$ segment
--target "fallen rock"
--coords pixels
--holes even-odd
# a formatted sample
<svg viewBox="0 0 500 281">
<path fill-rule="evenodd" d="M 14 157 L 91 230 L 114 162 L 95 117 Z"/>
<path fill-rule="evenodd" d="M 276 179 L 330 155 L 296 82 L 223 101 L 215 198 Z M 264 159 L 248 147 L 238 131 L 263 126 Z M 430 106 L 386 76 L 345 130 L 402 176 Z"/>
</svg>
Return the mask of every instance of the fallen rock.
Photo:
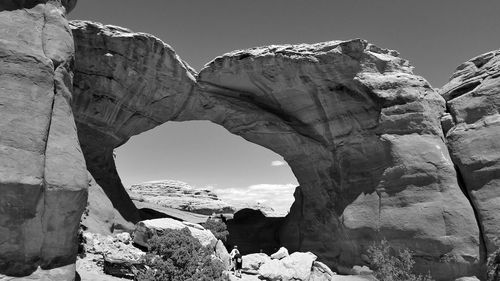
<svg viewBox="0 0 500 281">
<path fill-rule="evenodd" d="M 270 257 L 273 259 L 281 259 L 286 257 L 289 256 L 288 250 L 284 247 L 280 247 L 280 248 L 277 252 L 273 253 Z"/>
<path fill-rule="evenodd" d="M 306 253 L 296 252 L 280 260 L 272 259 L 261 265 L 259 269 L 259 275 L 268 280 L 276 281 L 303 280 L 308 280 L 311 274 L 313 263 L 317 257 L 313 254 L 309 252 Z"/>
<path fill-rule="evenodd" d="M 271 260 L 271 258 L 265 254 L 263 253 L 255 253 L 251 254 L 245 255 L 242 258 L 242 269 L 245 270 L 259 270 L 260 266 L 265 263 Z"/>
<path fill-rule="evenodd" d="M 200 242 L 202 246 L 214 249 L 217 242 L 217 240 L 211 231 L 205 229 L 200 225 L 190 223 L 186 223 L 172 219 L 168 218 L 164 218 L 160 219 L 157 219 L 141 221 L 136 224 L 136 228 L 133 234 L 134 239 L 133 241 L 139 245 L 144 247 L 148 247 L 148 240 L 158 231 L 170 229 L 179 229 L 188 228 L 194 238 L 195 238 Z"/>
<path fill-rule="evenodd" d="M 309 277 L 308 281 L 331 281 L 336 275 L 328 266 L 320 262 L 314 260 L 313 264 L 310 277 Z"/>
<path fill-rule="evenodd" d="M 133 279 L 137 271 L 144 267 L 140 261 L 127 259 L 120 255 L 107 254 L 102 258 L 104 259 L 103 266 L 104 273 L 110 275 L 122 278 Z"/>
</svg>

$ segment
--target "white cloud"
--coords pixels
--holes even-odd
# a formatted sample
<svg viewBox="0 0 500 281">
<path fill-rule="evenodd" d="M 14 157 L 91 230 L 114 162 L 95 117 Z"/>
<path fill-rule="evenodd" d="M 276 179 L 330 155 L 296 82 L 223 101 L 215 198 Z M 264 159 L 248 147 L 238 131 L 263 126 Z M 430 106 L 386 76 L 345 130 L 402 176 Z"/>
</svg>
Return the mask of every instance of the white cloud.
<svg viewBox="0 0 500 281">
<path fill-rule="evenodd" d="M 289 183 L 290 184 L 258 184 L 240 188 L 227 188 L 214 190 L 217 194 L 219 198 L 231 204 L 240 205 L 252 205 L 258 203 L 271 207 L 280 214 L 286 214 L 288 211 L 294 200 L 293 194 L 297 185 Z"/>
<path fill-rule="evenodd" d="M 273 166 L 274 167 L 287 165 L 288 164 L 284 161 L 276 160 L 271 162 L 271 166 Z"/>
</svg>

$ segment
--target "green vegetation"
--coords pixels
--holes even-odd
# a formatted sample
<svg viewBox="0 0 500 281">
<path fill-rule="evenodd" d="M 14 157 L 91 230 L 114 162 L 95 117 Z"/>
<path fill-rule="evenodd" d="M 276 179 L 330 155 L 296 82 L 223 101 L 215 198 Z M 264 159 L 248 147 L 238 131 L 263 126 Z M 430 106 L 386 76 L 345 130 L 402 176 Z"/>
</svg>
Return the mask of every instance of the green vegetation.
<svg viewBox="0 0 500 281">
<path fill-rule="evenodd" d="M 487 280 L 490 281 L 495 281 L 500 280 L 500 249 L 498 249 L 488 257 L 487 264 Z"/>
<path fill-rule="evenodd" d="M 430 274 L 424 276 L 420 275 L 416 275 L 412 273 L 413 267 L 415 263 L 413 259 L 412 252 L 408 249 L 403 249 L 398 251 L 397 255 L 391 255 L 391 248 L 385 239 L 378 244 L 374 244 L 368 248 L 368 254 L 371 266 L 375 273 L 375 277 L 380 280 L 389 281 L 432 281 Z"/>
<path fill-rule="evenodd" d="M 229 233 L 227 230 L 226 224 L 220 221 L 213 219 L 209 218 L 204 224 L 204 228 L 209 230 L 213 233 L 216 238 L 224 242 L 226 242 Z"/>
<path fill-rule="evenodd" d="M 143 281 L 222 281 L 222 276 L 223 266 L 221 262 L 212 258 L 212 251 L 203 247 L 197 239 L 193 238 L 189 230 L 185 228 L 181 230 L 171 230 L 165 231 L 151 238 L 148 242 L 149 246 L 148 251 L 143 261 L 146 266 L 146 269 L 139 271 L 136 276 L 136 280 Z"/>
</svg>

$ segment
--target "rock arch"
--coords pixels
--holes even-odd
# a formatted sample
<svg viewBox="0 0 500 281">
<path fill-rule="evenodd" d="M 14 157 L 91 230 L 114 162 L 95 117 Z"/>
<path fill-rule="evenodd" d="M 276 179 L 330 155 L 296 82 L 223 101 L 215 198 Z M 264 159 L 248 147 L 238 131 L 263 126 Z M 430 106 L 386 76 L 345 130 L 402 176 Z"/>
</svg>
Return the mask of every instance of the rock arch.
<svg viewBox="0 0 500 281">
<path fill-rule="evenodd" d="M 362 40 L 338 41 L 314 44 L 271 46 L 233 52 L 213 60 L 198 74 L 183 62 L 170 47 L 155 37 L 117 27 L 77 21 L 71 23 L 76 45 L 73 106 L 79 137 L 89 170 L 122 214 L 129 220 L 137 220 L 137 215 L 117 176 L 111 150 L 125 142 L 131 137 L 166 121 L 209 120 L 250 141 L 270 149 L 283 156 L 299 181 L 295 202 L 280 233 L 281 241 L 291 250 L 312 250 L 323 260 L 337 269 L 363 263 L 363 254 L 371 241 L 384 237 L 396 246 L 409 247 L 417 253 L 418 269 L 426 273 L 429 269 L 438 280 L 448 280 L 451 276 L 475 275 L 484 259 L 484 247 L 471 204 L 460 189 L 455 170 L 446 146 L 439 118 L 445 112 L 445 102 L 424 79 L 412 73 L 411 66 L 394 51 L 379 48 Z M 452 261 L 444 266 L 443 260 Z"/>
</svg>

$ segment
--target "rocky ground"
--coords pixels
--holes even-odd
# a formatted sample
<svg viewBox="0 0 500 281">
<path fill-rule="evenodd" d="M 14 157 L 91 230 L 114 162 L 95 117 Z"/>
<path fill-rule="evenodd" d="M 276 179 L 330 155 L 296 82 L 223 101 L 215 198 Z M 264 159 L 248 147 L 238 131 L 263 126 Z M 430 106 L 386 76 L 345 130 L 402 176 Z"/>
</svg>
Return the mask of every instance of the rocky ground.
<svg viewBox="0 0 500 281">
<path fill-rule="evenodd" d="M 82 246 L 76 265 L 80 280 L 87 281 L 101 280 L 107 281 L 130 280 L 133 276 L 133 271 L 141 267 L 140 260 L 145 253 L 137 245 L 147 245 L 149 234 L 155 231 L 169 229 L 177 229 L 187 227 L 193 236 L 203 245 L 214 250 L 214 257 L 223 261 L 227 270 L 230 266 L 229 262 L 230 256 L 221 241 L 216 239 L 210 231 L 206 230 L 200 225 L 167 218 L 148 220 L 138 223 L 136 229 L 132 235 L 126 232 L 104 235 L 84 231 L 81 236 Z M 263 253 L 248 254 L 243 256 L 243 271 L 241 277 L 236 277 L 233 272 L 225 271 L 223 275 L 226 281 L 243 280 L 291 280 L 314 281 L 329 281 L 333 280 L 346 281 L 358 281 L 375 280 L 371 275 L 348 276 L 341 276 L 333 272 L 324 264 L 316 260 L 317 256 L 309 252 L 296 252 L 289 254 L 287 248 L 281 248 L 277 252 L 269 256 Z"/>
</svg>

